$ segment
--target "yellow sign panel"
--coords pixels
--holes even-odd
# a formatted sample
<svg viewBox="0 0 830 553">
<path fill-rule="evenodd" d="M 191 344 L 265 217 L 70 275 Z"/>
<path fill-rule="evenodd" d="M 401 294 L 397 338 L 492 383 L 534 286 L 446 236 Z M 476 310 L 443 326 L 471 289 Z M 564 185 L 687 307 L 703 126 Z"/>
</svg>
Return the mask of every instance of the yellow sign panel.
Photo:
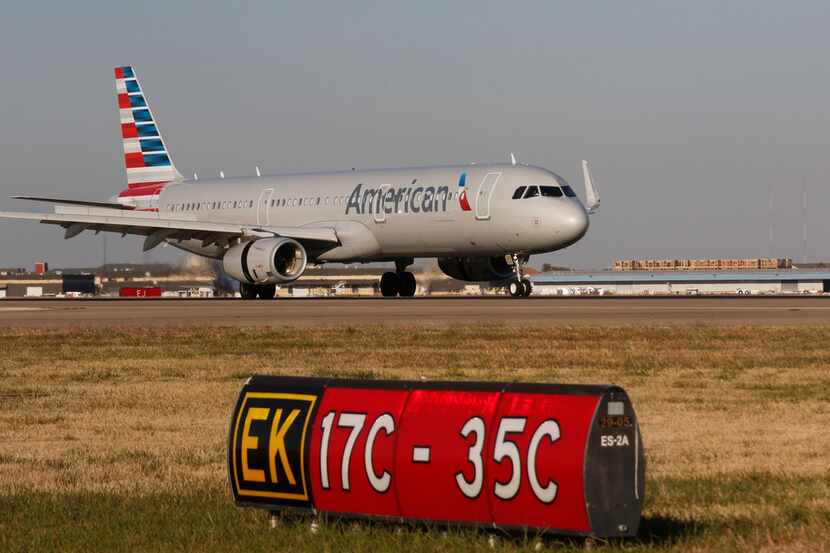
<svg viewBox="0 0 830 553">
<path fill-rule="evenodd" d="M 263 498 L 303 501 L 307 501 L 309 497 L 304 461 L 309 421 L 318 396 L 309 394 L 269 392 L 246 392 L 242 400 L 234 421 L 231 457 L 232 474 L 236 495 L 240 497 Z"/>
</svg>

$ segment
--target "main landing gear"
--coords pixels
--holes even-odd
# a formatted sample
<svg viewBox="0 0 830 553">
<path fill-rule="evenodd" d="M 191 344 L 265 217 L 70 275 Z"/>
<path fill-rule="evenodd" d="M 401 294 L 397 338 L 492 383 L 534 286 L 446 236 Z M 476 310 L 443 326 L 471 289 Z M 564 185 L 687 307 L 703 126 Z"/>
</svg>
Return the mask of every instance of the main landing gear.
<svg viewBox="0 0 830 553">
<path fill-rule="evenodd" d="M 513 254 L 511 255 L 516 274 L 516 278 L 510 281 L 507 286 L 507 291 L 510 296 L 515 297 L 529 297 L 532 292 L 532 285 L 530 280 L 523 275 L 523 265 L 528 261 L 528 256 L 522 256 L 518 254 Z"/>
<path fill-rule="evenodd" d="M 405 270 L 414 260 L 410 258 L 396 261 L 396 272 L 387 272 L 382 275 L 380 282 L 380 290 L 383 297 L 410 297 L 414 296 L 417 288 L 417 284 L 414 274 Z"/>
<path fill-rule="evenodd" d="M 244 283 L 240 283 L 240 294 L 243 299 L 274 299 L 276 292 L 276 284 L 266 285 L 257 285 Z"/>
</svg>

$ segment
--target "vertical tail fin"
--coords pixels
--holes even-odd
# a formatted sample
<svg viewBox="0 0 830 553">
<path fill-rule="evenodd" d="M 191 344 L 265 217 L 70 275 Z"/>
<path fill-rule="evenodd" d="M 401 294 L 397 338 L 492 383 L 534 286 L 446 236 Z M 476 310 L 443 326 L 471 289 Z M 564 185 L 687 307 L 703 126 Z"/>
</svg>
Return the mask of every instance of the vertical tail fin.
<svg viewBox="0 0 830 553">
<path fill-rule="evenodd" d="M 115 67 L 116 89 L 119 109 L 127 179 L 129 188 L 157 187 L 165 183 L 184 180 L 173 164 L 171 157 L 158 128 L 157 124 L 140 86 L 132 66 Z"/>
</svg>

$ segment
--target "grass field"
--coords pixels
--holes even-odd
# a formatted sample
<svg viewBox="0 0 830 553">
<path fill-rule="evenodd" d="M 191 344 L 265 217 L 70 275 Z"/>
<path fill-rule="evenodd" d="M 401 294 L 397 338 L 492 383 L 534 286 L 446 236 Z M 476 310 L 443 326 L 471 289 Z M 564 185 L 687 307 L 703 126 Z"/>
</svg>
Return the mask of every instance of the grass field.
<svg viewBox="0 0 830 553">
<path fill-rule="evenodd" d="M 484 550 L 494 536 L 497 550 L 584 550 L 585 542 L 532 535 L 511 537 L 484 531 L 415 527 L 322 520 L 318 533 L 310 532 L 310 518 L 289 518 L 271 530 L 264 512 L 234 507 L 226 484 L 225 441 L 232 404 L 244 379 L 252 373 L 359 377 L 537 381 L 571 383 L 615 383 L 627 389 L 639 416 L 648 462 L 647 503 L 639 540 L 592 544 L 594 549 L 666 551 L 830 551 L 830 401 L 830 327 L 729 326 L 509 327 L 379 327 L 303 329 L 192 328 L 81 330 L 0 329 L 0 551 L 77 550 L 387 551 Z"/>
</svg>

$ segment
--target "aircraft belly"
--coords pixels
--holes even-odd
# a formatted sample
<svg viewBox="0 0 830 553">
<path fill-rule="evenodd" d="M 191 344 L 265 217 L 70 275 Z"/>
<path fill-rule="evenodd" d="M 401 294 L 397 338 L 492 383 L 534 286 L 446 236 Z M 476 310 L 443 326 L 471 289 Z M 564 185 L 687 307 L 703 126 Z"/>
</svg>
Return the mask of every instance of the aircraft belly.
<svg viewBox="0 0 830 553">
<path fill-rule="evenodd" d="M 334 229 L 342 245 L 331 249 L 319 255 L 317 259 L 321 261 L 338 262 L 345 262 L 353 260 L 368 260 L 381 257 L 382 249 L 375 233 L 365 224 L 355 221 L 325 221 L 316 223 L 315 226 L 326 226 Z"/>
<path fill-rule="evenodd" d="M 197 239 L 179 241 L 174 239 L 169 239 L 165 242 L 179 249 L 204 257 L 215 259 L 221 259 L 224 254 L 224 248 L 215 245 L 206 247 L 201 246 L 202 241 Z"/>
<path fill-rule="evenodd" d="M 427 257 L 451 254 L 482 254 L 502 251 L 497 242 L 499 234 L 491 221 L 461 220 L 445 217 L 396 217 L 392 215 L 383 223 L 375 223 L 371 228 L 376 236 L 385 257 L 404 256 Z"/>
</svg>

